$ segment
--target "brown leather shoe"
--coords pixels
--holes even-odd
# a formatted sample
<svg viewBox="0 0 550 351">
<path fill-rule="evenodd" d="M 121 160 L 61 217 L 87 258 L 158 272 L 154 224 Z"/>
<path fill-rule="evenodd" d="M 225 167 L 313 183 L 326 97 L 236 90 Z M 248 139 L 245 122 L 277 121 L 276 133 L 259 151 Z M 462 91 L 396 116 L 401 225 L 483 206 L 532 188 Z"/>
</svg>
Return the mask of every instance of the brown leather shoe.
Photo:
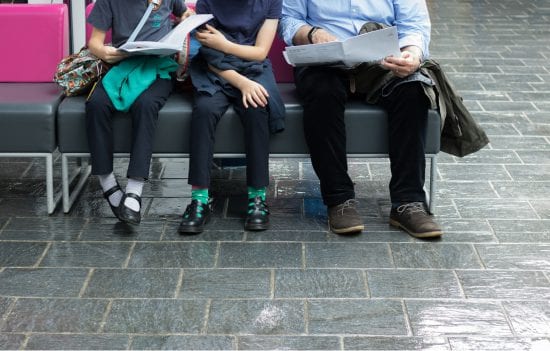
<svg viewBox="0 0 550 351">
<path fill-rule="evenodd" d="M 404 230 L 412 236 L 418 238 L 432 238 L 441 236 L 443 233 L 440 227 L 426 210 L 425 204 L 421 202 L 410 203 L 404 204 L 396 208 L 392 208 L 389 221 L 390 225 Z"/>
<path fill-rule="evenodd" d="M 334 206 L 328 208 L 328 219 L 330 230 L 337 234 L 351 234 L 360 232 L 364 230 L 364 224 L 356 208 L 358 202 L 354 199 L 350 199 L 341 204 Z"/>
</svg>

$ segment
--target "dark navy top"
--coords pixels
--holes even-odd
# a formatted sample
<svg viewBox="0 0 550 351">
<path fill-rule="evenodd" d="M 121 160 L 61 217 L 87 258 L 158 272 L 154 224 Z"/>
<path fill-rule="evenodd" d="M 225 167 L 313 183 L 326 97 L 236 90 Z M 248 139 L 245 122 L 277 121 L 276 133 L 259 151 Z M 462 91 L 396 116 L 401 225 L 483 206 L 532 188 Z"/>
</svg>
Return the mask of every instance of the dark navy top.
<svg viewBox="0 0 550 351">
<path fill-rule="evenodd" d="M 146 10 L 148 5 L 148 1 L 124 0 L 96 0 L 92 11 L 88 17 L 87 22 L 98 29 L 104 31 L 112 30 L 112 41 L 113 46 L 117 47 L 125 43 L 141 19 Z M 158 40 L 168 33 L 172 28 L 172 24 L 169 17 L 171 13 L 178 17 L 182 16 L 186 9 L 183 0 L 163 0 L 159 9 L 151 13 L 136 39 L 138 41 L 146 40 L 153 41 Z"/>
<path fill-rule="evenodd" d="M 258 32 L 266 19 L 279 19 L 282 11 L 282 0 L 198 0 L 196 3 L 196 14 L 213 14 L 215 18 L 211 23 L 213 26 L 227 34 L 227 38 L 232 38 L 237 44 L 254 45 Z"/>
</svg>

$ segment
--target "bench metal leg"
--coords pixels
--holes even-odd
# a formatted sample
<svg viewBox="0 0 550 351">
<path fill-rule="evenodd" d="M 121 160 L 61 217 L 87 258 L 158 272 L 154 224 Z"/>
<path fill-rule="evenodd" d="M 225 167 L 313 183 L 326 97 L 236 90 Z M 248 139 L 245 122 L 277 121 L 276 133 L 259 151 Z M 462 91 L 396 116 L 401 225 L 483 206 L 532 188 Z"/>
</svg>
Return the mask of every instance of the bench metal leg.
<svg viewBox="0 0 550 351">
<path fill-rule="evenodd" d="M 0 157 L 25 157 L 34 158 L 36 157 L 45 158 L 46 166 L 46 202 L 48 215 L 51 215 L 55 210 L 61 199 L 62 195 L 61 193 L 55 194 L 53 174 L 53 153 L 36 153 L 14 152 L 8 152 L 6 153 L 0 153 Z"/>
<path fill-rule="evenodd" d="M 64 213 L 68 213 L 81 191 L 91 172 L 91 167 L 85 160 L 84 162 L 80 159 L 80 164 L 75 173 L 71 176 L 69 176 L 68 158 L 67 155 L 61 154 L 62 172 L 62 186 L 63 208 Z M 70 185 L 78 176 L 78 182 L 70 193 Z"/>
<path fill-rule="evenodd" d="M 428 206 L 429 212 L 433 214 L 435 209 L 435 194 L 436 188 L 437 166 L 437 155 L 434 155 L 430 156 L 430 186 L 428 198 Z"/>
</svg>

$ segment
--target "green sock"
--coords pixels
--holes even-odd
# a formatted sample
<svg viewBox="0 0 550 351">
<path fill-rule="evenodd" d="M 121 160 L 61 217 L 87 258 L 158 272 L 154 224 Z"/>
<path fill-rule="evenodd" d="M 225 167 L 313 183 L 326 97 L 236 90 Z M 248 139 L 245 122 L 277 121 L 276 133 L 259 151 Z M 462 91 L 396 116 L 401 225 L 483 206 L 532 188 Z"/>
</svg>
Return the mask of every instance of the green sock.
<svg viewBox="0 0 550 351">
<path fill-rule="evenodd" d="M 193 189 L 192 187 L 191 197 L 192 195 L 192 200 L 197 200 L 201 202 L 203 204 L 207 204 L 209 199 L 208 188 L 201 188 Z M 198 216 L 199 218 L 203 216 L 199 212 Z M 184 217 L 189 218 L 189 214 Z M 202 209 L 202 204 L 201 206 L 201 211 Z"/>
<path fill-rule="evenodd" d="M 252 199 L 258 196 L 260 196 L 263 201 L 265 201 L 266 197 L 266 187 L 262 187 L 258 188 L 248 186 L 248 199 Z"/>
<path fill-rule="evenodd" d="M 198 188 L 196 189 L 192 189 L 191 196 L 193 200 L 197 200 L 204 204 L 208 204 L 209 194 L 208 188 Z"/>
<path fill-rule="evenodd" d="M 265 201 L 266 195 L 266 187 L 256 188 L 252 187 L 248 187 L 248 199 L 254 199 L 254 198 L 259 196 L 264 201 Z M 249 207 L 248 214 L 252 213 L 253 210 Z M 261 211 L 263 212 L 264 215 L 265 213 L 265 211 Z"/>
</svg>

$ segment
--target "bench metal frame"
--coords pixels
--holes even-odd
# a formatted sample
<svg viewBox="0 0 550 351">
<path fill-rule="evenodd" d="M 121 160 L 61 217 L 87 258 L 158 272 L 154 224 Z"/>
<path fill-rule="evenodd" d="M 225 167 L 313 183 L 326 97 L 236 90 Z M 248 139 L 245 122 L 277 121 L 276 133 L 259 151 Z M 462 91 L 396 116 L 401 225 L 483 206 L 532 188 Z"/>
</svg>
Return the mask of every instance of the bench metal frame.
<svg viewBox="0 0 550 351">
<path fill-rule="evenodd" d="M 21 152 L 1 152 L 0 157 L 14 157 L 37 158 L 44 158 L 46 163 L 46 193 L 47 209 L 49 216 L 54 212 L 62 197 L 62 193 L 55 194 L 54 184 L 53 177 L 53 153 L 43 153 Z"/>
<path fill-rule="evenodd" d="M 91 172 L 91 167 L 82 159 L 91 157 L 89 153 L 61 153 L 62 175 L 62 187 L 63 209 L 65 213 L 69 212 L 80 193 Z M 430 166 L 429 181 L 429 190 L 427 193 L 428 208 L 430 213 L 434 213 L 437 170 L 437 154 L 427 154 L 425 155 L 429 162 Z M 73 177 L 69 177 L 69 171 L 68 158 L 77 157 L 81 159 L 81 165 Z M 189 158 L 189 154 L 179 153 L 154 153 L 152 158 Z M 278 154 L 270 154 L 270 158 L 309 158 L 309 154 Z M 387 158 L 388 154 L 349 154 L 348 157 L 359 158 Z M 214 158 L 239 158 L 246 156 L 243 154 L 237 153 L 233 154 L 223 153 L 214 154 Z M 129 157 L 129 153 L 115 153 L 113 157 Z M 72 192 L 69 187 L 76 177 L 78 177 L 78 181 L 74 186 Z"/>
</svg>

